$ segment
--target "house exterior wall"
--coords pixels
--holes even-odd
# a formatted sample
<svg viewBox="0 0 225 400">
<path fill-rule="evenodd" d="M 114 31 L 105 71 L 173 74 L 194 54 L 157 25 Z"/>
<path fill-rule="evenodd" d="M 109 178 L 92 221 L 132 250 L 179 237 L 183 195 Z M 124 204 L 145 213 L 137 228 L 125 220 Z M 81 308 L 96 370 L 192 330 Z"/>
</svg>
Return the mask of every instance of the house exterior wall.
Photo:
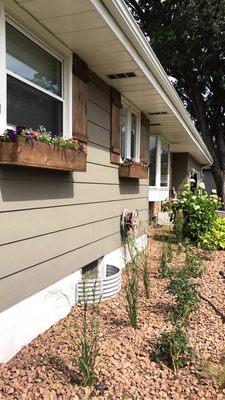
<svg viewBox="0 0 225 400">
<path fill-rule="evenodd" d="M 187 182 L 188 175 L 189 161 L 188 153 L 173 153 L 172 156 L 172 187 L 175 192 L 179 195 L 183 189 L 184 184 Z"/>
<path fill-rule="evenodd" d="M 193 169 L 199 173 L 201 176 L 201 164 L 199 163 L 189 154 L 188 157 L 188 170 L 190 173 L 192 169 Z"/>
<path fill-rule="evenodd" d="M 210 168 L 207 168 L 203 169 L 203 180 L 205 184 L 206 188 L 206 191 L 210 194 L 213 189 L 217 190 L 216 189 L 216 185 Z"/>
<path fill-rule="evenodd" d="M 1 262 L 0 271 L 0 311 L 4 310 L 26 298 L 71 274 L 90 262 L 121 247 L 120 226 L 120 215 L 124 208 L 132 209 L 137 208 L 143 222 L 148 221 L 148 180 L 141 180 L 134 182 L 127 180 L 120 181 L 118 177 L 118 165 L 110 163 L 110 88 L 92 73 L 88 89 L 88 136 L 87 173 L 69 173 L 23 168 L 0 168 L 0 194 L 1 198 L 0 217 L 1 235 L 0 258 Z"/>
<path fill-rule="evenodd" d="M 198 174 L 198 178 L 201 178 L 201 164 L 196 161 L 190 154 L 186 153 L 173 153 L 172 156 L 172 193 L 174 189 L 178 196 L 182 192 L 184 184 L 187 183 L 187 180 L 192 171 L 193 170 L 197 172 Z"/>
</svg>

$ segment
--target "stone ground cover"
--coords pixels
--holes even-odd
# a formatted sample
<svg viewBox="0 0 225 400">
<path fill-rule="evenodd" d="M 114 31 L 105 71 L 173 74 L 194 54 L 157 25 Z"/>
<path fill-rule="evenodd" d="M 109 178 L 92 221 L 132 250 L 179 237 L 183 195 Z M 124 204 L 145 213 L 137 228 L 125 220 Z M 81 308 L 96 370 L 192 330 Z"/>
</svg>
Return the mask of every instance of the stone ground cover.
<svg viewBox="0 0 225 400">
<path fill-rule="evenodd" d="M 208 360 L 219 362 L 221 356 L 225 351 L 225 325 L 222 319 L 207 301 L 201 299 L 197 311 L 191 315 L 187 329 L 189 344 L 194 348 L 195 354 L 193 361 L 186 367 L 179 370 L 176 375 L 164 365 L 157 364 L 154 360 L 153 353 L 158 339 L 161 333 L 172 328 L 168 316 L 173 307 L 172 297 L 165 290 L 167 279 L 159 279 L 157 272 L 161 250 L 162 241 L 155 238 L 156 231 L 150 228 L 149 235 L 150 298 L 146 299 L 143 294 L 144 290 L 141 284 L 139 298 L 140 330 L 135 330 L 130 326 L 125 309 L 125 295 L 124 290 L 114 299 L 101 304 L 100 308 L 99 321 L 101 329 L 100 353 L 98 359 L 98 368 L 96 384 L 91 388 L 80 387 L 76 380 L 77 371 L 71 362 L 72 350 L 70 345 L 74 345 L 68 331 L 74 331 L 74 320 L 78 320 L 81 313 L 81 307 L 77 305 L 73 307 L 70 314 L 27 346 L 8 363 L 0 366 L 0 399 L 25 400 L 41 399 L 46 400 L 88 400 L 161 400 L 165 399 L 182 400 L 214 400 L 225 399 L 225 389 L 219 389 L 213 381 L 202 368 L 203 361 Z M 199 282 L 199 292 L 211 301 L 221 313 L 225 315 L 225 280 L 218 272 L 225 269 L 225 252 L 214 252 L 209 260 L 205 261 L 206 272 L 203 277 L 195 280 Z M 176 254 L 174 259 L 178 265 L 182 255 Z M 123 286 L 126 281 L 123 277 Z"/>
</svg>

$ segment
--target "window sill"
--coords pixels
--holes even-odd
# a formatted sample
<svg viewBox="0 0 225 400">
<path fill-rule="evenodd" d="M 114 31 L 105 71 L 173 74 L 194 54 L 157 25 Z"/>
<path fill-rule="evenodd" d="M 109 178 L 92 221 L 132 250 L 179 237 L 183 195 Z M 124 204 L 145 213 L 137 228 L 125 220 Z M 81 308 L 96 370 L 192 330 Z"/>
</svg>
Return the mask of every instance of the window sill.
<svg viewBox="0 0 225 400">
<path fill-rule="evenodd" d="M 24 138 L 18 138 L 17 142 L 4 142 L 0 141 L 0 165 L 9 165 L 33 167 L 38 168 L 59 170 L 66 171 L 71 171 L 86 172 L 86 152 L 78 151 L 68 148 L 64 148 L 35 141 L 26 142 Z"/>
<path fill-rule="evenodd" d="M 119 166 L 119 176 L 120 178 L 139 179 L 148 179 L 148 167 L 146 166 L 140 165 L 142 166 L 136 165 L 131 165 L 129 166 Z"/>
</svg>

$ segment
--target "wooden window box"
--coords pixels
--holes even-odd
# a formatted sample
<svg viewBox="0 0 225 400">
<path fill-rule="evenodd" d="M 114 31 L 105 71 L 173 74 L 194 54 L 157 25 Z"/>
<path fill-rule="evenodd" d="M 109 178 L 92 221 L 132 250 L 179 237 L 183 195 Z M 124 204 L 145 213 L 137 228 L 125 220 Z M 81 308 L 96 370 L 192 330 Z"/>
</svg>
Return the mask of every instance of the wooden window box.
<svg viewBox="0 0 225 400">
<path fill-rule="evenodd" d="M 119 177 L 121 178 L 140 179 L 148 179 L 148 167 L 144 165 L 130 165 L 126 166 L 119 166 Z"/>
<path fill-rule="evenodd" d="M 0 164 L 8 165 L 12 165 L 59 170 L 66 171 L 71 171 L 86 172 L 86 151 L 79 151 L 72 149 L 60 147 L 52 144 L 48 144 L 36 141 L 25 141 L 25 138 L 19 137 L 16 142 L 6 142 L 0 141 Z"/>
</svg>

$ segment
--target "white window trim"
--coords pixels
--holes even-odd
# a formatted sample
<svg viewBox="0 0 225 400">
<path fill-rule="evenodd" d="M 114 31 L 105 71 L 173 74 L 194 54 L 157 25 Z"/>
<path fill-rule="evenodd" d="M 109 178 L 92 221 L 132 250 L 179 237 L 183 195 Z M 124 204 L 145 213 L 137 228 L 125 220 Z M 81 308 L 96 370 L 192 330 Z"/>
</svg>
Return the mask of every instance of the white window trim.
<svg viewBox="0 0 225 400">
<path fill-rule="evenodd" d="M 51 97 L 52 97 L 57 100 L 62 102 L 63 104 L 64 102 L 64 95 L 63 93 L 61 97 L 57 95 L 56 95 L 53 93 L 34 83 L 23 77 L 14 72 L 11 71 L 6 68 L 6 71 L 7 75 L 8 75 L 15 78 L 20 81 L 36 89 L 41 92 L 46 94 Z M 63 64 L 62 65 L 63 67 Z"/>
<path fill-rule="evenodd" d="M 6 40 L 5 25 L 7 21 L 19 31 L 47 52 L 62 62 L 62 97 L 55 95 L 52 93 L 15 74 L 9 71 L 9 75 L 15 76 L 16 78 L 57 99 L 63 102 L 63 137 L 72 138 L 72 65 L 73 55 L 72 51 L 61 43 L 51 34 L 46 34 L 47 40 L 43 42 L 43 36 L 45 36 L 45 30 L 36 20 L 34 24 L 36 31 L 31 31 L 32 22 L 34 21 L 32 17 L 22 10 L 18 8 L 20 19 L 20 24 L 15 17 L 5 13 L 4 8 L 3 0 L 0 0 L 0 70 L 1 87 L 0 96 L 1 111 L 0 116 L 0 135 L 7 127 L 7 75 L 8 71 L 6 69 Z M 39 29 L 41 33 L 41 39 L 38 35 Z M 13 7 L 13 12 L 16 11 Z"/>
<path fill-rule="evenodd" d="M 136 150 L 135 159 L 136 161 L 140 161 L 140 135 L 141 123 L 140 112 L 137 107 L 136 107 L 124 97 L 122 95 L 122 107 L 126 108 L 128 112 L 128 118 L 126 130 L 125 147 L 126 158 L 131 158 L 131 115 L 132 113 L 136 115 L 137 117 L 137 124 L 136 145 Z"/>
<path fill-rule="evenodd" d="M 158 135 L 149 135 L 156 137 L 157 141 L 156 146 L 156 178 L 155 183 L 157 183 L 153 186 L 149 185 L 149 189 L 154 190 L 168 191 L 170 186 L 170 146 L 168 141 L 162 137 Z M 168 167 L 167 182 L 167 186 L 161 186 L 161 156 L 162 142 L 166 143 L 168 146 Z M 151 173 L 151 159 L 150 161 L 150 175 Z"/>
<path fill-rule="evenodd" d="M 7 112 L 6 107 L 7 103 L 6 92 L 6 73 L 5 75 L 6 67 L 6 56 L 5 23 L 5 17 L 3 0 L 0 0 L 0 135 L 5 130 L 6 126 L 6 116 Z"/>
</svg>

